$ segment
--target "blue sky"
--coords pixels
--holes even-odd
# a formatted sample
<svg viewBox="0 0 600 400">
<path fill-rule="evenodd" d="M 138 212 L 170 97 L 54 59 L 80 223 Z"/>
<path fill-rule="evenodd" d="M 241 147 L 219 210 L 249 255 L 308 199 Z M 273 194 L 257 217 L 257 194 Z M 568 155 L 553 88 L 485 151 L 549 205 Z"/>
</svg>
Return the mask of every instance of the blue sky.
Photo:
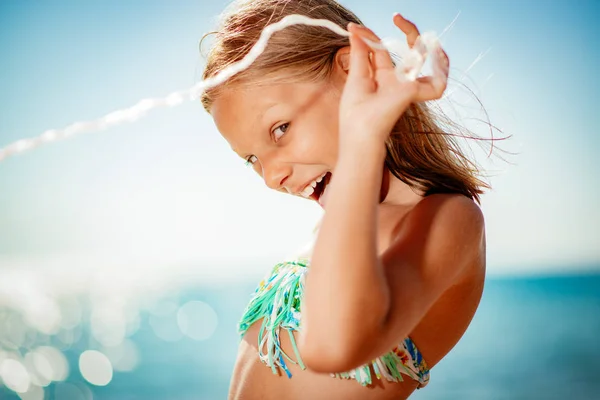
<svg viewBox="0 0 600 400">
<path fill-rule="evenodd" d="M 52 144 L 0 162 L 0 267 L 22 262 L 43 265 L 53 260 L 79 260 L 80 266 L 101 258 L 105 264 L 128 258 L 160 269 L 170 264 L 209 265 L 206 275 L 255 273 L 250 264 L 273 263 L 303 245 L 321 211 L 316 204 L 269 191 L 230 149 L 199 104 L 188 102 L 177 108 L 156 111 L 138 122 Z M 501 146 L 519 155 L 509 158 L 514 165 L 496 163 L 492 192 L 482 198 L 487 227 L 489 272 L 498 274 L 564 272 L 600 265 L 600 187 L 597 172 L 600 166 L 596 153 L 600 150 L 598 100 L 600 85 L 597 75 L 600 7 L 595 1 L 552 1 L 446 1 L 420 0 L 364 2 L 342 1 L 381 36 L 400 36 L 391 23 L 392 12 L 400 11 L 425 31 L 441 31 L 460 12 L 456 25 L 442 38 L 453 68 L 451 74 L 457 80 L 478 54 L 490 50 L 464 81 L 479 94 L 493 122 L 513 138 Z M 147 97 L 161 96 L 193 85 L 201 74 L 203 63 L 198 51 L 199 38 L 214 27 L 215 18 L 227 2 L 137 0 L 92 2 L 46 0 L 42 2 L 9 0 L 0 3 L 0 107 L 0 146 L 81 120 L 93 119 Z"/>
</svg>

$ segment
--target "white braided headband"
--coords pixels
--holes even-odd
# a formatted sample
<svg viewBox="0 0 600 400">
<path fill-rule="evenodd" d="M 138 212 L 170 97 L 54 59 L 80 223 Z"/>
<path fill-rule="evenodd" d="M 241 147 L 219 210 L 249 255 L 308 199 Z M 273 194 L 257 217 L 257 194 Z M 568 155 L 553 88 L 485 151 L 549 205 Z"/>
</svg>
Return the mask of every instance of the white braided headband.
<svg viewBox="0 0 600 400">
<path fill-rule="evenodd" d="M 177 91 L 161 98 L 150 98 L 142 99 L 133 106 L 114 111 L 96 120 L 72 123 L 65 128 L 47 130 L 37 137 L 22 139 L 12 143 L 0 149 L 0 162 L 9 157 L 48 143 L 68 138 L 80 133 L 99 131 L 117 125 L 138 120 L 150 111 L 162 107 L 174 107 L 188 100 L 196 100 L 204 90 L 217 86 L 238 73 L 249 67 L 265 49 L 270 38 L 274 33 L 293 25 L 300 24 L 324 27 L 340 35 L 349 37 L 349 33 L 331 21 L 323 19 L 314 19 L 296 14 L 285 17 L 279 21 L 264 28 L 259 39 L 243 59 L 226 68 L 216 75 L 198 83 L 189 89 Z M 402 57 L 402 62 L 397 64 L 396 73 L 399 80 L 414 80 L 420 72 L 428 54 L 432 53 L 439 45 L 438 37 L 433 33 L 426 33 L 421 35 L 412 49 L 407 49 L 403 40 L 395 39 L 383 39 L 381 44 L 365 39 L 372 48 L 383 49 Z"/>
</svg>

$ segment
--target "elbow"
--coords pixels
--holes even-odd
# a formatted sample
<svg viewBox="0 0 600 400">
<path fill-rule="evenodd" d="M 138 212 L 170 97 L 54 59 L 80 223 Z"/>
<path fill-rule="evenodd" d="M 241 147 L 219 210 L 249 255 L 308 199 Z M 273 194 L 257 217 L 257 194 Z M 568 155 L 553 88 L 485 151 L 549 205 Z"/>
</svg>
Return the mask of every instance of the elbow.
<svg viewBox="0 0 600 400">
<path fill-rule="evenodd" d="M 368 304 L 361 302 L 356 306 L 351 306 L 346 310 L 338 310 L 334 318 L 323 316 L 328 314 L 315 314 L 320 318 L 316 320 L 307 318 L 310 313 L 304 313 L 302 322 L 303 328 L 300 335 L 299 346 L 299 351 L 306 367 L 311 370 L 318 373 L 334 373 L 347 372 L 360 366 L 369 361 L 374 349 L 375 338 L 379 337 L 387 311 L 387 298 L 382 299 Z M 356 310 L 368 310 L 368 312 L 357 313 Z M 370 296 L 371 301 L 376 296 Z"/>
<path fill-rule="evenodd" d="M 307 369 L 317 373 L 334 373 L 343 372 L 352 368 L 347 368 L 348 363 L 344 355 L 330 351 L 323 352 L 305 348 L 301 355 Z"/>
<path fill-rule="evenodd" d="M 317 373 L 337 373 L 346 372 L 358 367 L 363 364 L 362 360 L 367 358 L 364 357 L 366 349 L 364 346 L 359 346 L 358 343 L 352 343 L 346 340 L 334 340 L 313 340 L 309 338 L 300 343 L 299 348 L 299 352 L 306 367 L 310 370 Z"/>
</svg>

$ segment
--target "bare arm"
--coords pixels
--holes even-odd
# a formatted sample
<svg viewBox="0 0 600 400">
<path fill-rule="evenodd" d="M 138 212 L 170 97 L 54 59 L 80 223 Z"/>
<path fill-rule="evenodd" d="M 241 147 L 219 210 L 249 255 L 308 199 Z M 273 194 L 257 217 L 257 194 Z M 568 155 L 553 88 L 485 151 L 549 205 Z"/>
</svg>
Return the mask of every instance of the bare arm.
<svg viewBox="0 0 600 400">
<path fill-rule="evenodd" d="M 385 319 L 390 303 L 389 287 L 376 251 L 376 216 L 382 177 L 385 148 L 366 147 L 361 155 L 350 151 L 341 153 L 330 184 L 326 209 L 312 255 L 311 266 L 307 275 L 302 316 L 302 329 L 300 337 L 300 350 L 307 365 L 322 369 L 310 360 L 321 363 L 327 360 L 335 366 L 347 356 L 348 348 L 360 346 L 362 338 L 372 335 L 376 327 Z"/>
<path fill-rule="evenodd" d="M 358 366 L 388 351 L 408 335 L 435 302 L 456 280 L 479 252 L 483 238 L 483 218 L 477 205 L 465 197 L 456 195 L 436 195 L 423 200 L 410 212 L 410 218 L 383 256 L 377 254 L 377 212 L 385 155 L 385 141 L 395 122 L 411 102 L 432 100 L 441 97 L 446 86 L 449 65 L 447 57 L 440 47 L 434 53 L 434 73 L 431 77 L 399 82 L 387 52 L 375 50 L 372 58 L 364 41 L 356 38 L 361 35 L 378 40 L 369 30 L 350 25 L 351 39 L 350 70 L 340 104 L 340 148 L 338 161 L 332 175 L 325 213 L 315 246 L 306 283 L 299 348 L 306 364 L 317 372 L 342 372 Z M 413 24 L 396 16 L 396 23 L 404 31 L 419 34 Z"/>
<path fill-rule="evenodd" d="M 352 165 L 330 189 L 328 208 L 316 244 L 307 280 L 303 311 L 303 329 L 301 335 L 301 353 L 307 365 L 313 370 L 323 372 L 341 372 L 357 367 L 388 351 L 408 336 L 438 298 L 460 278 L 468 265 L 481 256 L 484 237 L 483 216 L 478 206 L 467 197 L 456 195 L 435 195 L 422 200 L 409 215 L 389 249 L 381 257 L 376 254 L 376 195 L 380 190 L 375 184 L 368 192 L 366 187 L 354 184 L 350 176 L 356 172 Z M 361 178 L 367 179 L 367 168 L 363 165 Z M 338 177 L 344 164 L 340 161 Z M 364 212 L 372 206 L 375 212 Z"/>
</svg>

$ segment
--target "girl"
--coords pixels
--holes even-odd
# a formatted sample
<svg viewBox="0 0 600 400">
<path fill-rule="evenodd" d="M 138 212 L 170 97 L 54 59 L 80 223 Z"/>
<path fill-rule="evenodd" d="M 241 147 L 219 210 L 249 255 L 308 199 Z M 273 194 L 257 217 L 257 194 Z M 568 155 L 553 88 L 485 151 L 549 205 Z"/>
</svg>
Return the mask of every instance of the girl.
<svg viewBox="0 0 600 400">
<path fill-rule="evenodd" d="M 274 34 L 266 49 L 249 68 L 203 94 L 202 103 L 229 144 L 262 177 L 269 188 L 318 202 L 325 212 L 311 252 L 279 264 L 258 287 L 240 323 L 241 342 L 229 392 L 229 399 L 403 399 L 428 383 L 431 369 L 452 349 L 467 329 L 480 301 L 485 273 L 485 239 L 483 214 L 476 203 L 486 184 L 477 177 L 478 170 L 453 140 L 446 121 L 438 120 L 424 101 L 440 99 L 446 87 L 449 61 L 441 48 L 432 55 L 434 75 L 404 82 L 397 79 L 389 52 L 370 48 L 364 38 L 377 42 L 378 38 L 350 11 L 334 0 L 250 0 L 236 2 L 225 11 L 202 78 L 208 79 L 246 55 L 265 27 L 292 13 L 331 21 L 350 32 L 349 39 L 322 27 L 295 25 Z M 419 30 L 397 13 L 392 22 L 406 34 L 409 47 L 418 40 Z"/>
</svg>

